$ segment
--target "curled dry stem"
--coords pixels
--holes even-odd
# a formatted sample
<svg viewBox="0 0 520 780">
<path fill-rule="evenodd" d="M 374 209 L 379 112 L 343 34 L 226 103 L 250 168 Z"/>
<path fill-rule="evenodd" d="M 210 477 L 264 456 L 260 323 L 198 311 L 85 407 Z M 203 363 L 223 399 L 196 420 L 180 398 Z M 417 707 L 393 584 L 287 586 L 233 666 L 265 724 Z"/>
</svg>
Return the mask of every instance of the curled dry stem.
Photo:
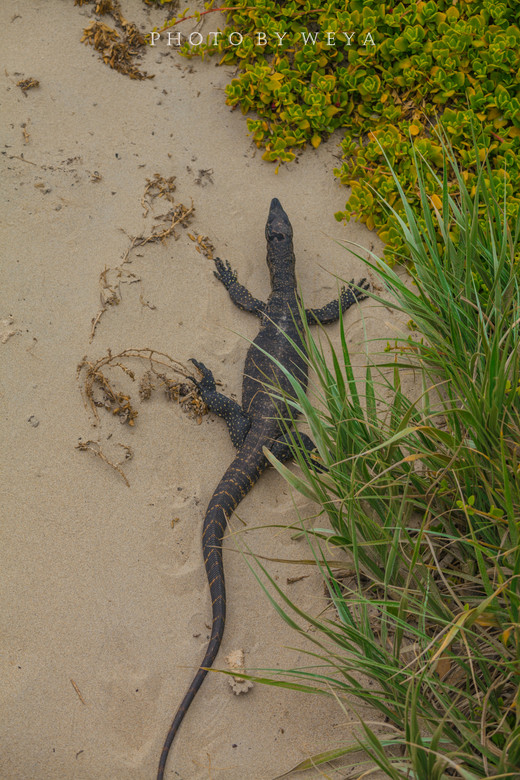
<svg viewBox="0 0 520 780">
<path fill-rule="evenodd" d="M 119 444 L 125 451 L 125 455 L 122 461 L 115 463 L 110 460 L 103 452 L 99 442 L 92 440 L 80 441 L 75 447 L 81 451 L 88 451 L 92 452 L 104 462 L 120 474 L 127 486 L 130 487 L 128 479 L 120 466 L 133 457 L 133 450 L 127 445 Z"/>
<path fill-rule="evenodd" d="M 130 396 L 115 389 L 102 369 L 119 368 L 135 382 L 135 373 L 121 360 L 128 359 L 136 359 L 145 361 L 150 365 L 140 380 L 139 393 L 141 400 L 147 400 L 151 395 L 153 390 L 159 387 L 163 389 L 169 400 L 175 400 L 199 421 L 208 410 L 198 394 L 196 387 L 179 380 L 179 376 L 192 383 L 188 368 L 165 353 L 149 348 L 130 348 L 113 355 L 110 349 L 103 358 L 93 361 L 84 356 L 77 369 L 77 376 L 81 386 L 85 407 L 91 411 L 95 419 L 95 423 L 99 422 L 98 407 L 103 407 L 120 417 L 121 422 L 133 426 L 138 413 L 131 405 Z M 96 388 L 101 389 L 103 395 L 101 399 L 95 397 Z"/>
</svg>

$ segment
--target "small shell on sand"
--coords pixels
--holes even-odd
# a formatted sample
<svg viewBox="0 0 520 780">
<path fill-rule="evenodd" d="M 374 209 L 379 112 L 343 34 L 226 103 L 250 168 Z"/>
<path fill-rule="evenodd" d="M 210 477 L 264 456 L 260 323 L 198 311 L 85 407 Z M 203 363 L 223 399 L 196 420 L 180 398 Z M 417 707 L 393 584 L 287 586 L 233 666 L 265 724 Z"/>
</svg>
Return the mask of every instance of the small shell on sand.
<svg viewBox="0 0 520 780">
<path fill-rule="evenodd" d="M 14 322 L 14 319 L 12 315 L 8 315 L 5 319 L 0 319 L 0 341 L 3 345 L 7 342 L 10 337 L 20 334 L 20 331 L 11 327 Z"/>
<path fill-rule="evenodd" d="M 231 651 L 225 659 L 228 665 L 229 671 L 239 674 L 245 674 L 245 655 L 242 649 Z M 228 677 L 229 682 L 232 689 L 235 694 L 247 693 L 249 689 L 253 687 L 253 683 L 251 681 L 242 679 L 233 675 L 232 677 Z"/>
</svg>

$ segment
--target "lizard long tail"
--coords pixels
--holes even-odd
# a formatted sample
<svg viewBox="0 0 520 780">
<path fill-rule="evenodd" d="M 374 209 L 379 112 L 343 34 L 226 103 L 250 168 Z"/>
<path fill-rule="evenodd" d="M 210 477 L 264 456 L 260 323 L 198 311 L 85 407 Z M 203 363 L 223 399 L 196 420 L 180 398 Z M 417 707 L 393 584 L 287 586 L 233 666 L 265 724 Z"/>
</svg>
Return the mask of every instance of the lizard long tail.
<svg viewBox="0 0 520 780">
<path fill-rule="evenodd" d="M 164 743 L 158 767 L 157 780 L 163 780 L 166 763 L 171 745 L 185 715 L 216 657 L 220 647 L 224 631 L 226 610 L 225 585 L 222 550 L 222 541 L 228 518 L 243 498 L 253 486 L 268 463 L 260 452 L 254 453 L 257 457 L 244 459 L 244 448 L 239 451 L 218 485 L 207 508 L 203 529 L 203 554 L 212 602 L 212 626 L 210 639 L 202 662 L 176 713 Z M 244 470 L 245 462 L 249 464 L 248 473 Z"/>
</svg>

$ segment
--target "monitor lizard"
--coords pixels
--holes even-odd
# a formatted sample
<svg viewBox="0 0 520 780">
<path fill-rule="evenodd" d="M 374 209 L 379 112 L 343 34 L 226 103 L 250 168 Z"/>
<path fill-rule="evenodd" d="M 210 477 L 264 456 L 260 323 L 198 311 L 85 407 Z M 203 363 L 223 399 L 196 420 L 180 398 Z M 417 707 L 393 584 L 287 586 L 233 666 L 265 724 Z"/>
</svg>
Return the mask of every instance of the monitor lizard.
<svg viewBox="0 0 520 780">
<path fill-rule="evenodd" d="M 226 288 L 232 301 L 238 308 L 255 314 L 261 321 L 260 330 L 247 352 L 243 377 L 241 405 L 217 391 L 213 374 L 202 362 L 191 360 L 202 376 L 201 380 L 193 379 L 203 400 L 211 411 L 224 419 L 227 424 L 232 442 L 238 451 L 216 488 L 207 508 L 203 526 L 202 549 L 212 602 L 212 623 L 210 639 L 203 660 L 175 715 L 162 749 L 156 780 L 163 780 L 166 763 L 172 742 L 187 711 L 217 655 L 224 632 L 226 608 L 222 540 L 229 517 L 269 464 L 263 450 L 267 447 L 281 462 L 291 458 L 290 440 L 280 416 L 281 410 L 266 387 L 273 384 L 290 395 L 294 395 L 290 381 L 273 360 L 286 368 L 305 391 L 308 373 L 295 273 L 292 226 L 278 199 L 274 198 L 271 203 L 265 230 L 267 245 L 267 263 L 270 275 L 271 292 L 266 303 L 256 298 L 237 281 L 237 275 L 228 262 L 215 257 L 215 275 Z M 308 324 L 327 324 L 336 321 L 352 304 L 367 297 L 364 292 L 369 286 L 364 278 L 356 285 L 341 288 L 340 296 L 321 308 L 304 310 Z M 298 438 L 310 455 L 316 446 L 306 434 L 299 433 Z"/>
</svg>

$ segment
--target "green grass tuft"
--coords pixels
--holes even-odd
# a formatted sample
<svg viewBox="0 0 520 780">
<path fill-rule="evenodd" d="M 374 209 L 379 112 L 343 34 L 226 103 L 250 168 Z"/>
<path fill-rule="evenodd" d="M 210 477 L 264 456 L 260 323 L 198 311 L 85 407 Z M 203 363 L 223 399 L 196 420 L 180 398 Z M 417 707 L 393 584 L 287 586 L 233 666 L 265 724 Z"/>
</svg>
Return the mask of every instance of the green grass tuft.
<svg viewBox="0 0 520 780">
<path fill-rule="evenodd" d="M 308 362 L 315 373 L 319 399 L 312 404 L 294 383 L 295 397 L 287 402 L 288 418 L 299 412 L 309 426 L 327 472 L 310 469 L 294 442 L 300 471 L 295 474 L 269 456 L 278 470 L 292 486 L 319 504 L 331 527 L 312 527 L 305 532 L 330 594 L 331 610 L 319 619 L 300 611 L 258 562 L 256 572 L 281 616 L 316 645 L 308 668 L 283 671 L 283 678 L 334 696 L 349 710 L 356 700 L 372 706 L 382 716 L 379 728 L 364 726 L 356 744 L 347 743 L 311 758 L 317 765 L 361 746 L 368 758 L 391 778 L 444 779 L 519 778 L 520 772 L 520 624 L 519 619 L 520 529 L 520 268 L 516 260 L 520 224 L 509 225 L 507 202 L 495 188 L 488 163 L 477 163 L 476 186 L 471 193 L 450 150 L 444 141 L 445 168 L 437 182 L 443 200 L 432 214 L 424 180 L 429 164 L 412 151 L 423 213 L 417 218 L 394 171 L 390 170 L 402 200 L 403 217 L 394 212 L 414 268 L 412 290 L 387 264 L 375 257 L 367 264 L 391 294 L 390 305 L 414 322 L 417 333 L 397 341 L 378 363 L 367 361 L 364 381 L 357 380 L 344 334 L 339 351 L 321 345 L 307 326 Z M 355 574 L 347 576 L 327 564 L 326 551 L 332 546 L 347 551 Z M 420 398 L 413 400 L 402 390 L 401 377 L 412 368 L 423 383 Z M 457 181 L 458 193 L 448 191 L 448 178 Z M 484 204 L 486 221 L 478 217 Z"/>
</svg>

